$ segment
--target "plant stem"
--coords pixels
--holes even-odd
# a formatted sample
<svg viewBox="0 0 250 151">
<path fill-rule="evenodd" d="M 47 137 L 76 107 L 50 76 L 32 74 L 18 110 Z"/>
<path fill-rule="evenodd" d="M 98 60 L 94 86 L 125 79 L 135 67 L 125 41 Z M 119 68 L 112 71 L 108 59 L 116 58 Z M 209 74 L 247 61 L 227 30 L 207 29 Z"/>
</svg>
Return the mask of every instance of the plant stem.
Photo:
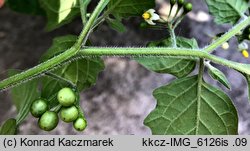
<svg viewBox="0 0 250 151">
<path fill-rule="evenodd" d="M 93 26 L 97 18 L 103 10 L 106 7 L 110 0 L 100 0 L 100 2 L 99 2 L 91 16 L 83 30 L 79 36 L 77 41 L 73 47 L 76 48 L 76 54 L 77 52 L 80 48 L 83 43 L 87 40 L 89 33 L 90 33 Z"/>
<path fill-rule="evenodd" d="M 170 24 L 169 27 L 168 27 L 171 38 L 172 42 L 172 47 L 175 48 L 177 47 L 176 37 L 174 29 L 172 26 L 172 24 Z"/>
<path fill-rule="evenodd" d="M 91 30 L 93 30 L 97 27 L 106 20 L 105 19 L 104 17 L 99 17 L 96 21 Z"/>
<path fill-rule="evenodd" d="M 85 120 L 85 116 L 83 111 L 80 105 L 78 103 L 76 106 L 78 110 L 78 115 L 80 118 L 84 118 Z"/>
<path fill-rule="evenodd" d="M 231 61 L 218 57 L 209 54 L 208 52 L 211 52 L 228 40 L 243 29 L 250 24 L 250 17 L 242 21 L 234 27 L 228 32 L 218 39 L 213 43 L 204 49 L 206 52 L 198 50 L 194 50 L 173 48 L 115 48 L 117 49 L 111 48 L 87 48 L 79 52 L 79 50 L 84 39 L 89 33 L 91 29 L 92 25 L 96 18 L 108 3 L 109 0 L 101 0 L 98 5 L 97 9 L 94 11 L 86 25 L 77 42 L 74 46 L 63 53 L 57 56 L 28 70 L 16 75 L 10 77 L 0 82 L 0 91 L 10 87 L 21 83 L 31 79 L 40 75 L 47 71 L 52 69 L 62 63 L 76 55 L 78 53 L 82 55 L 96 55 L 100 56 L 111 55 L 135 55 L 137 56 L 144 55 L 179 56 L 190 56 L 208 59 L 216 63 L 227 66 L 243 73 L 250 75 L 250 65 L 238 63 Z"/>
<path fill-rule="evenodd" d="M 176 28 L 181 22 L 184 18 L 185 16 L 185 14 L 183 14 L 178 18 L 177 19 L 173 24 L 173 26 L 174 24 L 173 29 L 177 29 Z"/>
<path fill-rule="evenodd" d="M 250 65 L 235 62 L 227 60 L 223 58 L 218 57 L 201 50 L 197 49 L 193 49 L 173 48 L 113 48 L 103 47 L 105 48 L 95 47 L 84 47 L 86 48 L 80 50 L 78 54 L 74 57 L 78 58 L 92 56 L 90 57 L 97 56 L 131 56 L 138 57 L 142 56 L 146 57 L 147 56 L 170 57 L 176 57 L 180 56 L 189 57 L 186 59 L 194 59 L 194 57 L 199 58 L 203 58 L 214 62 L 215 63 L 227 66 L 243 73 L 250 75 Z M 0 83 L 0 91 L 4 89 L 12 86 L 17 84 L 19 84 L 15 82 L 21 82 L 26 78 L 23 78 L 23 76 L 31 79 L 31 78 L 35 76 L 26 75 L 24 71 L 21 75 L 21 77 L 17 75 L 18 79 L 13 80 L 13 76 L 1 82 Z M 36 74 L 36 75 L 40 73 L 41 75 L 41 73 L 37 68 L 33 68 L 30 70 Z"/>
<path fill-rule="evenodd" d="M 0 90 L 4 89 L 13 85 L 16 85 L 24 81 L 26 81 L 35 77 L 45 72 L 50 69 L 54 68 L 54 67 L 76 55 L 81 47 L 81 46 L 87 39 L 93 25 L 96 19 L 100 14 L 104 8 L 105 8 L 109 1 L 110 0 L 100 0 L 96 8 L 92 14 L 86 25 L 85 25 L 83 30 L 78 38 L 78 39 L 74 46 L 67 50 L 63 53 L 59 55 L 55 56 L 55 57 L 32 68 L 19 74 L 12 76 L 0 82 Z"/>
<path fill-rule="evenodd" d="M 82 21 L 83 25 L 85 25 L 87 21 L 86 12 L 87 14 L 87 8 L 88 4 L 92 1 L 90 0 L 79 0 L 80 5 L 80 9 Z"/>
<path fill-rule="evenodd" d="M 189 57 L 189 59 L 194 59 L 193 57 L 199 58 L 203 58 L 214 62 L 215 63 L 229 67 L 234 69 L 243 73 L 249 74 L 250 76 L 250 65 L 227 60 L 223 58 L 210 54 L 209 53 L 205 51 L 201 51 L 200 49 L 195 49 L 175 48 L 163 48 L 165 47 L 157 48 L 151 48 L 153 47 L 147 48 L 112 48 L 104 47 L 100 48 L 96 47 L 86 47 L 86 48 L 79 50 L 81 51 L 77 54 L 84 57 L 85 56 L 92 56 L 90 57 L 97 56 L 129 56 L 138 57 L 143 56 L 145 57 L 150 56 L 167 57 L 171 56 L 176 57 L 180 56 Z"/>
<path fill-rule="evenodd" d="M 59 103 L 58 105 L 52 108 L 51 111 L 58 113 L 62 107 L 61 103 L 60 105 Z"/>
<path fill-rule="evenodd" d="M 210 53 L 214 51 L 217 48 L 222 45 L 222 44 L 230 39 L 238 33 L 243 29 L 250 24 L 250 17 L 246 18 L 240 22 L 240 23 L 235 26 L 230 30 L 226 33 L 216 40 L 211 44 L 208 46 L 204 48 L 204 50 Z"/>
<path fill-rule="evenodd" d="M 176 12 L 174 16 L 172 21 L 174 21 L 176 18 L 182 6 L 180 8 L 179 4 Z"/>
<path fill-rule="evenodd" d="M 198 134 L 200 119 L 200 113 L 201 97 L 201 91 L 203 79 L 204 69 L 204 59 L 200 59 L 199 71 L 198 78 L 197 93 L 197 113 L 196 117 L 197 117 L 196 121 L 197 119 L 196 124 L 196 134 Z"/>
</svg>

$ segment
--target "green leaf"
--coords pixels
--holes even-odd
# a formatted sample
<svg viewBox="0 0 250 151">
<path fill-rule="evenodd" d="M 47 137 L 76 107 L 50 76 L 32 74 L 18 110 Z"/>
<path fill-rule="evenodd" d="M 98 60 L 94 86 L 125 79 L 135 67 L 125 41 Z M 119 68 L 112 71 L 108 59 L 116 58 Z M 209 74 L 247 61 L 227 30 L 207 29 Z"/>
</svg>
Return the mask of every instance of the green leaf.
<svg viewBox="0 0 250 151">
<path fill-rule="evenodd" d="M 151 8 L 154 8 L 155 6 L 155 0 L 120 0 L 111 0 L 109 3 L 107 12 L 108 11 L 109 12 L 115 16 L 119 18 L 127 18 L 133 16 L 140 16 L 146 11 Z"/>
<path fill-rule="evenodd" d="M 126 31 L 126 27 L 122 24 L 122 22 L 117 19 L 113 19 L 109 18 L 106 20 L 109 26 L 113 29 L 119 32 L 125 32 Z"/>
<path fill-rule="evenodd" d="M 17 12 L 29 14 L 34 15 L 45 15 L 45 13 L 43 9 L 41 7 L 39 3 L 39 0 L 8 0 L 4 3 L 6 3 L 8 7 Z"/>
<path fill-rule="evenodd" d="M 79 0 L 40 0 L 41 5 L 42 7 L 45 11 L 47 15 L 48 22 L 46 28 L 46 30 L 50 31 L 62 26 L 63 25 L 71 22 L 74 18 L 80 14 Z"/>
<path fill-rule="evenodd" d="M 97 77 L 100 72 L 104 69 L 104 65 L 103 61 L 99 58 L 81 58 L 81 59 L 68 63 L 70 64 L 64 65 L 53 71 L 53 73 L 65 79 L 70 81 L 76 85 L 78 89 L 78 91 L 81 91 L 86 89 L 94 85 L 96 82 Z M 61 53 L 72 46 L 75 42 L 77 40 L 77 36 L 69 35 L 68 36 L 64 36 L 56 38 L 53 40 L 53 44 L 46 54 L 44 55 L 43 56 L 41 60 L 44 61 L 56 55 Z M 54 79 L 50 77 L 44 77 L 43 81 L 42 96 L 44 98 L 49 98 L 55 94 L 62 88 L 70 85 L 68 85 L 61 81 Z M 55 100 L 57 99 L 53 99 L 51 100 Z"/>
<path fill-rule="evenodd" d="M 34 80 L 29 81 L 11 89 L 11 96 L 14 103 L 18 112 L 16 119 L 17 125 L 21 123 L 27 116 L 29 112 L 30 106 L 34 100 L 38 98 L 40 95 L 38 91 L 38 80 L 36 79 L 32 79 Z M 13 75 L 18 73 L 17 71 L 13 70 L 12 69 L 9 73 L 9 75 Z"/>
<path fill-rule="evenodd" d="M 58 55 L 68 49 L 72 46 L 73 46 L 77 39 L 77 36 L 73 35 L 67 35 L 65 36 L 57 37 L 53 39 L 53 41 L 52 45 L 45 54 L 41 57 L 40 62 L 43 62 L 57 55 Z"/>
<path fill-rule="evenodd" d="M 209 11 L 215 18 L 215 22 L 219 24 L 228 23 L 235 24 L 241 17 L 247 9 L 248 7 L 248 0 L 206 0 L 207 6 L 208 4 Z"/>
<path fill-rule="evenodd" d="M 16 134 L 17 124 L 16 125 L 16 120 L 12 118 L 11 118 L 6 121 L 5 122 L 2 126 L 0 131 L 0 135 L 12 135 Z"/>
<path fill-rule="evenodd" d="M 136 58 L 135 60 L 149 70 L 159 73 L 168 73 L 173 75 L 179 78 L 184 77 L 191 73 L 194 69 L 196 65 L 196 61 L 192 59 L 188 60 L 189 59 L 184 59 L 168 57 L 152 57 L 146 58 L 140 57 L 142 58 Z M 177 40 L 177 45 L 178 47 L 187 48 L 198 48 L 198 45 L 195 39 L 188 39 L 180 37 L 178 37 Z M 169 47 L 173 44 L 171 44 L 171 39 L 169 38 L 162 41 L 158 41 L 149 43 L 148 47 Z"/>
<path fill-rule="evenodd" d="M 147 117 L 144 122 L 147 126 L 151 128 L 153 134 L 184 135 L 182 134 L 189 135 L 233 135 L 237 134 L 237 130 L 238 122 L 237 112 L 232 102 L 229 97 L 220 90 L 202 81 L 200 94 L 198 91 L 198 76 L 193 76 L 180 79 L 174 81 L 168 85 L 159 88 L 154 91 L 153 94 L 157 101 L 157 105 L 154 111 L 151 112 Z"/>
<path fill-rule="evenodd" d="M 208 67 L 209 70 L 208 71 L 209 75 L 215 80 L 219 82 L 229 89 L 231 89 L 230 83 L 229 82 L 223 72 L 222 72 L 216 68 L 209 64 Z"/>
<path fill-rule="evenodd" d="M 68 65 L 66 65 L 52 72 L 59 76 L 64 78 L 74 83 L 77 87 L 79 91 L 83 90 L 92 86 L 95 84 L 98 73 L 104 69 L 104 65 L 102 60 L 100 59 L 81 59 L 77 61 L 75 61 L 73 62 Z M 65 83 L 60 82 L 57 80 L 50 78 L 48 79 L 46 79 L 44 83 L 47 95 L 51 95 L 56 91 L 65 86 Z M 44 93 L 42 93 L 42 96 L 44 96 Z M 50 93 L 48 92 L 49 90 L 50 92 Z"/>
</svg>

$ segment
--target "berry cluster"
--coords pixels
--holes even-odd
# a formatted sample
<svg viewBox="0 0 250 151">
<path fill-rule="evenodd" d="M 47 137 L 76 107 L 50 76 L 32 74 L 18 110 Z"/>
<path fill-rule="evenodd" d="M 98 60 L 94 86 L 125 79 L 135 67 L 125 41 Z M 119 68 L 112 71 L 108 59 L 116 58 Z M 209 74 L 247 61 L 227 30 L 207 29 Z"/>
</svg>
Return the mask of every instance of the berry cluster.
<svg viewBox="0 0 250 151">
<path fill-rule="evenodd" d="M 75 92 L 71 89 L 66 87 L 60 90 L 57 95 L 57 99 L 59 103 L 56 107 L 49 109 L 48 101 L 45 99 L 41 99 L 41 98 L 36 100 L 31 104 L 30 111 L 33 116 L 37 118 L 39 118 L 38 123 L 39 127 L 43 130 L 48 131 L 50 131 L 57 127 L 59 121 L 58 112 L 61 120 L 67 123 L 73 122 L 73 127 L 78 131 L 82 131 L 86 128 L 87 124 L 87 122 L 81 109 L 79 105 L 76 105 L 76 100 L 77 100 Z"/>
</svg>

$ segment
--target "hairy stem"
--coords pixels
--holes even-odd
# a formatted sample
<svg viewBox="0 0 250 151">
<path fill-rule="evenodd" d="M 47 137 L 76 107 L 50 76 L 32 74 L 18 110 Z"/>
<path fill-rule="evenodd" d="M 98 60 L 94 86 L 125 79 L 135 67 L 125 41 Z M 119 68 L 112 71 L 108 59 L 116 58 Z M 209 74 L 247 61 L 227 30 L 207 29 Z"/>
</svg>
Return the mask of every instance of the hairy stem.
<svg viewBox="0 0 250 151">
<path fill-rule="evenodd" d="M 79 52 L 82 43 L 91 30 L 92 26 L 95 21 L 97 17 L 105 7 L 108 4 L 109 0 L 101 0 L 86 25 L 77 42 L 74 46 L 63 53 L 57 56 L 28 70 L 21 73 L 8 78 L 0 82 L 0 91 L 7 88 L 18 84 L 24 81 L 26 81 L 42 74 L 48 70 L 52 69 L 62 63 L 76 55 L 77 53 L 81 55 L 95 55 L 99 56 L 116 55 L 134 55 L 138 56 L 142 55 L 146 55 L 177 56 L 190 56 L 207 59 L 219 64 L 224 65 L 246 74 L 250 74 L 250 69 L 249 65 L 235 62 L 231 61 L 218 57 L 208 54 L 211 52 L 242 30 L 248 25 L 250 24 L 250 17 L 245 19 L 235 26 L 228 32 L 218 39 L 213 43 L 205 48 L 203 49 L 206 51 L 184 49 L 172 48 L 115 48 L 117 49 L 111 48 L 89 48 L 83 49 Z"/>
<path fill-rule="evenodd" d="M 58 104 L 58 105 L 52 108 L 51 111 L 58 113 L 63 106 L 60 104 Z"/>
<path fill-rule="evenodd" d="M 208 46 L 204 48 L 204 50 L 211 53 L 212 52 L 217 48 L 222 45 L 222 44 L 230 39 L 238 33 L 243 29 L 249 25 L 250 23 L 250 17 L 246 18 L 240 22 L 240 23 L 235 26 L 230 30 L 215 41 L 211 44 Z"/>
<path fill-rule="evenodd" d="M 177 46 L 176 37 L 174 29 L 172 26 L 172 24 L 170 24 L 169 27 L 168 27 L 171 38 L 172 42 L 172 47 L 176 48 Z"/>
<path fill-rule="evenodd" d="M 59 55 L 58 55 L 53 58 L 34 67 L 28 70 L 16 75 L 12 76 L 9 78 L 0 82 L 0 90 L 4 89 L 11 86 L 12 85 L 18 84 L 24 81 L 26 81 L 43 73 L 52 68 L 67 60 L 77 54 L 79 50 L 81 47 L 82 43 L 86 41 L 90 31 L 91 31 L 92 27 L 95 22 L 95 21 L 102 11 L 106 6 L 108 4 L 109 0 L 100 0 L 96 8 L 92 14 L 90 18 L 86 24 L 78 39 L 74 46 L 67 50 L 63 53 Z"/>
<path fill-rule="evenodd" d="M 79 36 L 77 41 L 74 46 L 76 49 L 76 53 L 79 50 L 85 39 L 85 41 L 86 41 L 88 37 L 87 37 L 93 26 L 97 18 L 103 10 L 106 7 L 110 0 L 100 0 L 100 2 L 99 2 L 91 16 L 83 30 Z"/>
<path fill-rule="evenodd" d="M 209 53 L 205 51 L 201 51 L 200 49 L 195 49 L 175 48 L 125 48 L 111 48 L 105 47 L 101 48 L 95 47 L 87 47 L 79 51 L 78 55 L 85 56 L 92 56 L 90 57 L 97 56 L 132 56 L 136 57 L 145 56 L 143 57 L 152 56 L 157 56 L 166 57 L 170 56 L 179 57 L 179 56 L 190 57 L 191 60 L 193 57 L 206 59 L 218 64 L 223 65 L 244 73 L 249 74 L 250 74 L 250 65 L 246 64 L 239 63 L 232 61 L 227 60 L 223 58 L 210 54 Z"/>
<path fill-rule="evenodd" d="M 82 21 L 83 25 L 85 25 L 87 21 L 86 12 L 87 14 L 87 8 L 88 4 L 92 1 L 90 0 L 79 0 L 80 5 L 80 9 Z"/>
</svg>

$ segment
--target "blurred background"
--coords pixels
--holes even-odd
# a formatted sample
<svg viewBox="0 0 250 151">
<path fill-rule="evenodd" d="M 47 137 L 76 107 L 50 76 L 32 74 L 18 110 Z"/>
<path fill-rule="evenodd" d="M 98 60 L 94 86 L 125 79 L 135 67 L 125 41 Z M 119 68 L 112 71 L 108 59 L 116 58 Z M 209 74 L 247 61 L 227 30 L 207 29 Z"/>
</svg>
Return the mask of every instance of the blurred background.
<svg viewBox="0 0 250 151">
<path fill-rule="evenodd" d="M 53 131 L 48 133 L 40 130 L 37 125 L 37 120 L 29 115 L 20 127 L 19 134 L 86 134 L 90 135 L 103 134 L 109 134 L 113 135 L 126 134 L 144 135 L 151 134 L 150 129 L 143 125 L 144 118 L 154 109 L 156 102 L 152 95 L 152 91 L 156 88 L 166 84 L 175 79 L 172 75 L 159 74 L 149 71 L 134 61 L 127 58 L 108 58 L 104 58 L 106 67 L 104 71 L 99 74 L 98 80 L 96 85 L 81 94 L 81 105 L 84 110 L 88 123 L 87 129 L 82 133 L 78 133 L 74 131 L 72 125 L 60 122 L 59 126 Z M 51 45 L 54 37 L 70 34 L 78 35 L 82 28 L 80 18 L 78 18 L 70 24 L 66 25 L 61 28 L 48 33 L 44 31 L 46 19 L 39 16 L 31 16 L 14 12 L 4 6 L 0 10 L 0 79 L 6 78 L 8 69 L 27 69 L 38 64 L 38 59 Z M 140 29 L 139 26 L 143 20 L 140 18 L 132 18 L 123 22 L 127 28 L 126 33 L 119 33 L 111 29 L 105 24 L 99 27 L 97 31 L 92 34 L 90 38 L 94 46 L 145 46 L 149 41 L 162 39 L 168 37 L 168 33 L 163 30 L 151 30 Z M 209 16 L 207 7 L 204 1 L 190 0 L 194 5 L 194 9 L 183 21 L 176 31 L 176 35 L 197 39 L 200 47 L 204 47 L 211 42 L 211 36 L 228 30 L 231 27 L 227 25 L 217 25 L 213 22 L 213 18 Z M 205 80 L 219 87 L 228 93 L 234 102 L 239 114 L 239 134 L 250 134 L 250 106 L 247 97 L 247 86 L 243 77 L 238 73 L 225 67 L 215 66 L 223 71 L 228 78 L 232 86 L 232 90 L 229 91 L 217 83 L 212 80 L 206 75 Z M 9 91 L 0 93 L 0 123 L 10 117 L 15 117 L 16 113 L 10 98 Z M 237 52 L 236 39 L 230 40 L 230 48 L 226 51 L 219 49 L 213 54 L 238 62 L 250 63 L 250 60 L 242 57 L 241 53 Z M 161 12 L 167 11 L 168 1 L 158 0 L 157 10 Z"/>
</svg>

